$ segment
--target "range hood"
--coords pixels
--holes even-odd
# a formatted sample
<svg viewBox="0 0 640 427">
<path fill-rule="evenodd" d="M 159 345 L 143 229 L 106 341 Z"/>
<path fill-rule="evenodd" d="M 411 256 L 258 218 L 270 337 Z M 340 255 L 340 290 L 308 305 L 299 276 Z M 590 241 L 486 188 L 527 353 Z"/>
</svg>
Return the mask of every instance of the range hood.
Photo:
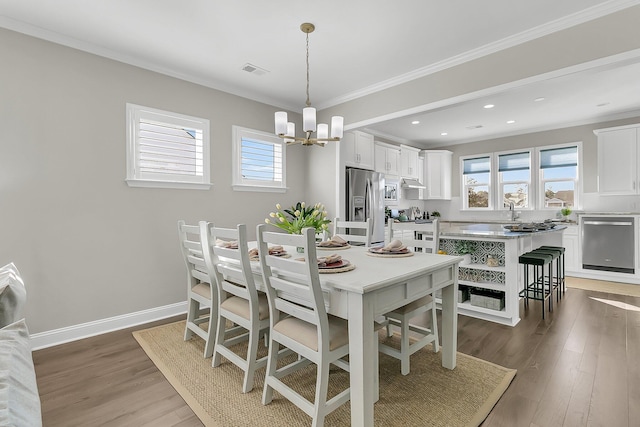
<svg viewBox="0 0 640 427">
<path fill-rule="evenodd" d="M 402 188 L 411 189 L 425 189 L 426 187 L 421 183 L 418 180 L 414 179 L 403 178 L 401 182 L 401 186 Z"/>
</svg>

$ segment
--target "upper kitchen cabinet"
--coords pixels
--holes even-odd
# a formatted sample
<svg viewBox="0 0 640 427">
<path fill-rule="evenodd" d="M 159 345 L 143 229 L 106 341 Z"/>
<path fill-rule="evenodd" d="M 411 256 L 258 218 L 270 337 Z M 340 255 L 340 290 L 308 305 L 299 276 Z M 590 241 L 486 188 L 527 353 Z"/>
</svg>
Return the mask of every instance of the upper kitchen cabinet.
<svg viewBox="0 0 640 427">
<path fill-rule="evenodd" d="M 354 167 L 363 169 L 374 170 L 374 139 L 373 135 L 358 131 L 354 131 L 345 133 L 340 143 L 343 144 L 343 152 L 345 156 L 345 165 L 348 167 Z"/>
<path fill-rule="evenodd" d="M 452 172 L 452 152 L 444 150 L 422 150 L 423 164 L 423 174 L 421 178 L 426 188 L 422 192 L 422 199 L 431 200 L 451 200 Z"/>
<path fill-rule="evenodd" d="M 378 142 L 375 142 L 375 171 L 377 172 L 384 173 L 386 177 L 398 177 L 400 174 L 400 149 L 395 146 Z"/>
<path fill-rule="evenodd" d="M 418 165 L 419 159 L 420 149 L 413 147 L 405 145 L 401 145 L 401 168 L 400 175 L 404 178 L 410 178 L 418 180 L 422 178 L 419 174 L 419 170 Z"/>
<path fill-rule="evenodd" d="M 593 130 L 598 139 L 598 192 L 603 195 L 633 195 L 640 194 L 639 182 L 640 124 Z"/>
</svg>

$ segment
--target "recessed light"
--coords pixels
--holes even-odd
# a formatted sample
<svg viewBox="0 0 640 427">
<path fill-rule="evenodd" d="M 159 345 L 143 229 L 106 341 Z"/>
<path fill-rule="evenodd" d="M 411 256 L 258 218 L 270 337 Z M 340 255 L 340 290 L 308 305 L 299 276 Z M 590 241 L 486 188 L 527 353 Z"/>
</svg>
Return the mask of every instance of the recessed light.
<svg viewBox="0 0 640 427">
<path fill-rule="evenodd" d="M 515 122 L 515 120 L 509 120 L 505 123 L 510 124 L 516 123 Z"/>
<path fill-rule="evenodd" d="M 487 104 L 482 108 L 489 109 L 494 108 L 495 105 L 493 104 Z"/>
<path fill-rule="evenodd" d="M 420 123 L 420 122 L 419 120 L 415 120 L 411 122 L 411 124 L 416 125 Z"/>
<path fill-rule="evenodd" d="M 536 102 L 539 102 L 545 100 L 545 98 L 543 97 L 539 97 L 533 100 Z"/>
<path fill-rule="evenodd" d="M 442 136 L 446 136 L 449 134 L 446 132 L 441 132 L 440 136 L 441 135 Z"/>
</svg>

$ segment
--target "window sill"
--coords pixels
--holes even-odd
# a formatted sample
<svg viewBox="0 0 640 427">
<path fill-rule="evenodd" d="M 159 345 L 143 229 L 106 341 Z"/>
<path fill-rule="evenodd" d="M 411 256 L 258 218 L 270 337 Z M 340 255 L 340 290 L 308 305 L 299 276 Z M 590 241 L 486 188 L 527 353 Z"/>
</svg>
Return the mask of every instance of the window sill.
<svg viewBox="0 0 640 427">
<path fill-rule="evenodd" d="M 260 186 L 246 185 L 234 184 L 232 187 L 234 191 L 257 192 L 263 192 L 284 193 L 287 191 L 287 187 L 276 187 Z"/>
<path fill-rule="evenodd" d="M 125 181 L 129 187 L 144 188 L 155 188 L 178 189 L 208 190 L 214 185 L 210 183 L 190 183 L 184 182 L 162 181 L 145 180 L 133 179 L 126 179 Z"/>
</svg>

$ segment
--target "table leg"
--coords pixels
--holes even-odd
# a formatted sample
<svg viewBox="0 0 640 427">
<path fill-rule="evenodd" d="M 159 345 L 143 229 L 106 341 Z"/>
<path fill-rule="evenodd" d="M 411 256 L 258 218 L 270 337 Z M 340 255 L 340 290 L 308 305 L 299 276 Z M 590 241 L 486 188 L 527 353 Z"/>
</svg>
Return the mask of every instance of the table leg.
<svg viewBox="0 0 640 427">
<path fill-rule="evenodd" d="M 374 381 L 372 373 L 374 368 L 373 364 L 375 359 L 372 355 L 376 348 L 373 341 L 374 337 L 373 332 L 374 321 L 373 306 L 371 302 L 371 294 L 365 294 L 349 293 L 348 302 L 349 342 L 351 409 L 351 426 L 369 427 L 374 425 L 373 407 L 374 403 Z"/>
<path fill-rule="evenodd" d="M 457 339 L 457 322 L 458 318 L 457 311 L 458 287 L 457 267 L 456 265 L 454 276 L 454 283 L 442 289 L 442 366 L 449 369 L 454 369 L 456 365 Z"/>
</svg>

